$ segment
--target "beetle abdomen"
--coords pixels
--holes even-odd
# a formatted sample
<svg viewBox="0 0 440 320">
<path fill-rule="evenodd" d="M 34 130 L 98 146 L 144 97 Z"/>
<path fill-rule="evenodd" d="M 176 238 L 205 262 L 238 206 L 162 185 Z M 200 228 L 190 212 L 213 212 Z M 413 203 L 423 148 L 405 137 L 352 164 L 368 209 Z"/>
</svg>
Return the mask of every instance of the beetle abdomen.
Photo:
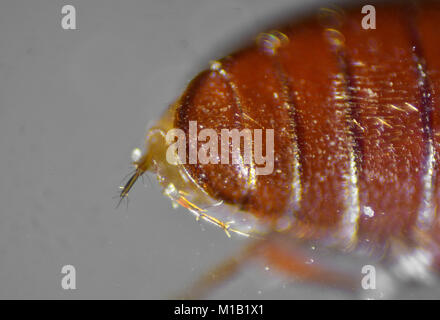
<svg viewBox="0 0 440 320">
<path fill-rule="evenodd" d="M 260 36 L 256 43 L 215 63 L 193 80 L 179 102 L 174 125 L 188 133 L 190 121 L 196 121 L 199 128 L 212 128 L 220 135 L 221 129 L 274 129 L 274 162 L 272 175 L 255 175 L 256 163 L 220 164 L 184 164 L 192 178 L 213 197 L 236 205 L 264 219 L 274 219 L 292 213 L 296 222 L 314 229 L 338 230 L 340 236 L 374 242 L 382 242 L 390 238 L 409 239 L 414 229 L 429 229 L 436 225 L 436 210 L 440 200 L 439 178 L 437 165 L 440 149 L 440 40 L 436 32 L 440 18 L 440 4 L 428 1 L 416 7 L 407 4 L 376 6 L 377 29 L 363 29 L 361 7 L 343 13 L 328 11 L 330 19 L 311 18 Z"/>
</svg>

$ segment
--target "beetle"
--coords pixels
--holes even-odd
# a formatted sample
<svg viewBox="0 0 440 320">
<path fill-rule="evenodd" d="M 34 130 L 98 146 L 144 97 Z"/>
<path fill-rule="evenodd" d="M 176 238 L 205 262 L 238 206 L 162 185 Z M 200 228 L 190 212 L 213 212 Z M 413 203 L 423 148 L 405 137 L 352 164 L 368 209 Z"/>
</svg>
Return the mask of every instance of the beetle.
<svg viewBox="0 0 440 320">
<path fill-rule="evenodd" d="M 120 200 L 125 199 L 137 179 L 148 171 L 154 171 L 165 193 L 173 202 L 186 208 L 196 216 L 223 229 L 229 237 L 232 233 L 259 238 L 237 259 L 220 267 L 216 274 L 229 275 L 251 256 L 262 255 L 288 274 L 353 287 L 352 281 L 318 266 L 307 266 L 301 254 L 287 254 L 282 247 L 288 240 L 317 241 L 322 245 L 348 252 L 362 251 L 385 257 L 400 268 L 417 275 L 419 269 L 437 271 L 440 267 L 440 223 L 436 209 L 440 200 L 438 161 L 440 148 L 439 113 L 436 107 L 440 100 L 440 42 L 434 31 L 440 14 L 440 3 L 429 1 L 415 4 L 411 2 L 376 5 L 377 29 L 363 29 L 361 22 L 364 16 L 360 7 L 321 10 L 319 14 L 261 33 L 254 43 L 213 63 L 192 81 L 179 99 L 149 131 L 146 138 L 146 151 L 134 159 L 135 172 L 120 192 Z M 218 134 L 224 129 L 274 129 L 274 150 L 273 173 L 266 175 L 256 175 L 257 161 L 221 164 L 217 163 L 190 163 L 191 144 L 189 137 L 184 144 L 185 154 L 174 163 L 167 157 L 174 140 L 166 139 L 171 129 L 180 129 L 188 137 L 191 130 L 191 122 L 197 122 L 198 129 L 209 128 Z M 201 292 L 214 284 L 206 279 L 195 290 Z M 196 139 L 194 149 L 199 151 L 206 141 Z M 238 158 L 244 159 L 244 153 L 239 149 Z M 406 261 L 417 261 L 411 267 Z"/>
</svg>

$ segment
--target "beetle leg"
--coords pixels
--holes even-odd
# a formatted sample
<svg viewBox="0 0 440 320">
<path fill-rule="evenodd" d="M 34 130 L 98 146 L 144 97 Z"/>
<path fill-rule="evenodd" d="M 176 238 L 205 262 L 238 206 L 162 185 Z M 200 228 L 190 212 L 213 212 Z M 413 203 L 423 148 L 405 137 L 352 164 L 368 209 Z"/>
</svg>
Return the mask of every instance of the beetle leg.
<svg viewBox="0 0 440 320">
<path fill-rule="evenodd" d="M 200 208 L 191 202 L 182 195 L 183 193 L 179 191 L 180 197 L 175 201 L 183 207 L 187 209 L 191 212 L 195 214 L 197 220 L 202 219 L 215 225 L 223 229 L 227 236 L 230 238 L 231 236 L 230 232 L 231 232 L 247 237 L 252 236 L 249 234 L 230 227 L 234 222 L 232 221 L 224 222 L 214 217 L 207 214 L 207 210 Z"/>
<path fill-rule="evenodd" d="M 288 249 L 282 246 L 273 236 L 275 234 L 269 234 L 266 239 L 257 239 L 252 242 L 238 255 L 225 260 L 197 280 L 195 284 L 180 297 L 184 299 L 196 299 L 205 297 L 214 290 L 233 278 L 247 262 L 256 258 L 261 258 L 265 260 L 270 264 L 272 268 L 282 273 L 291 279 L 308 281 L 349 291 L 356 291 L 359 286 L 359 280 L 352 276 L 329 268 L 325 265 L 314 264 L 310 264 L 308 259 L 300 252 L 303 250 Z"/>
<path fill-rule="evenodd" d="M 257 255 L 257 249 L 259 245 L 263 240 L 255 240 L 248 245 L 239 255 L 226 259 L 198 279 L 196 281 L 184 294 L 178 295 L 178 298 L 183 299 L 199 299 L 204 297 L 234 277 L 246 263 Z"/>
<path fill-rule="evenodd" d="M 359 280 L 352 276 L 352 275 L 340 272 L 326 265 L 315 263 L 310 263 L 310 260 L 298 248 L 296 249 L 287 248 L 275 241 L 271 241 L 266 243 L 260 250 L 261 256 L 270 264 L 272 268 L 284 274 L 289 278 L 311 282 L 312 282 L 331 287 L 335 287 L 343 290 L 354 291 L 359 287 Z"/>
</svg>

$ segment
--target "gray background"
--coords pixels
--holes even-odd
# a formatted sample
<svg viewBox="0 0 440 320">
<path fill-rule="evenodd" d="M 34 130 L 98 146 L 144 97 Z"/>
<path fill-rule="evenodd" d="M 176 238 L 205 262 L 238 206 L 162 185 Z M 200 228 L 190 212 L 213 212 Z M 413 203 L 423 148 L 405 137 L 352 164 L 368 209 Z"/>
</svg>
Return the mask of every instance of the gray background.
<svg viewBox="0 0 440 320">
<path fill-rule="evenodd" d="M 115 209 L 117 191 L 122 178 L 129 172 L 130 153 L 133 148 L 142 145 L 146 129 L 178 95 L 192 77 L 205 67 L 210 59 L 219 58 L 240 42 L 244 36 L 252 35 L 280 15 L 302 13 L 305 1 L 281 0 L 153 0 L 144 1 L 74 0 L 69 1 L 1 0 L 0 8 L 0 298 L 168 298 L 179 292 L 211 266 L 237 251 L 247 242 L 240 238 L 228 239 L 221 230 L 198 223 L 184 209 L 172 210 L 170 201 L 162 196 L 156 183 L 138 183 L 131 193 L 129 206 Z M 212 298 L 351 298 L 347 293 L 299 283 L 288 285 L 278 276 L 264 270 L 264 264 L 254 264 L 236 280 L 215 292 Z M 61 288 L 61 267 L 67 264 L 75 265 L 77 273 L 77 290 L 67 292 Z M 77 30 L 62 30 L 61 25 L 61 7 L 65 4 L 75 5 L 77 12 Z M 323 1 L 306 1 L 309 6 Z"/>
</svg>

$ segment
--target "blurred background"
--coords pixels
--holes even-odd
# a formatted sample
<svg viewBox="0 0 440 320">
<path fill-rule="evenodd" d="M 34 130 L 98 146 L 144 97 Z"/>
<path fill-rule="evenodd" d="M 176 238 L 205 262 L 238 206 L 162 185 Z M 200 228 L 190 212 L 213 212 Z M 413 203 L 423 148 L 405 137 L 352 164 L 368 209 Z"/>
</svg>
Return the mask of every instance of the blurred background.
<svg viewBox="0 0 440 320">
<path fill-rule="evenodd" d="M 209 60 L 219 58 L 241 43 L 244 38 L 249 39 L 283 15 L 300 15 L 310 8 L 326 2 L 305 0 L 164 0 L 132 1 L 100 0 L 1 0 L 0 8 L 0 299 L 37 298 L 41 299 L 116 298 L 154 299 L 174 297 L 212 266 L 238 251 L 247 241 L 239 237 L 230 239 L 219 229 L 198 222 L 183 209 L 172 210 L 170 201 L 162 195 L 154 177 L 137 183 L 131 193 L 128 208 L 124 205 L 116 209 L 118 187 L 123 177 L 130 172 L 130 155 L 133 148 L 143 146 L 146 129 L 179 95 L 191 78 L 208 65 Z M 277 299 L 309 298 L 358 298 L 348 293 L 308 284 L 287 282 L 258 263 L 252 265 L 236 279 L 213 293 L 210 298 Z M 62 7 L 67 4 L 76 7 L 76 30 L 65 30 L 61 27 Z M 76 290 L 63 290 L 61 286 L 63 265 L 73 265 L 76 269 Z M 409 290 L 405 297 L 439 297 L 437 287 L 424 294 Z"/>
</svg>

